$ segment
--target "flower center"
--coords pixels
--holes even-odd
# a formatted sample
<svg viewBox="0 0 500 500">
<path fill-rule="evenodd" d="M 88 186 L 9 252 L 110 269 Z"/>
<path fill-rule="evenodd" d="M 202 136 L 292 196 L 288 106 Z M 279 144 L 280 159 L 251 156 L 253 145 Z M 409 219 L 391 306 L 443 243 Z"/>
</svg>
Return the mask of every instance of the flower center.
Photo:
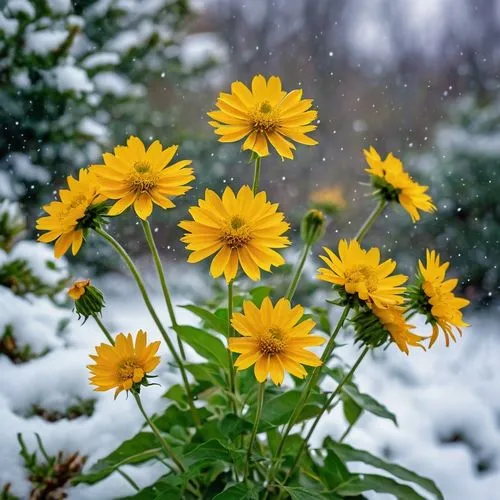
<svg viewBox="0 0 500 500">
<path fill-rule="evenodd" d="M 124 360 L 119 363 L 118 368 L 118 378 L 123 382 L 130 379 L 135 379 L 134 381 L 138 382 L 141 380 L 137 380 L 137 375 L 139 371 L 144 373 L 141 366 L 137 361 L 135 357 L 131 357 Z M 143 374 L 140 378 L 143 379 Z"/>
<path fill-rule="evenodd" d="M 250 228 L 242 217 L 236 215 L 231 218 L 222 232 L 222 240 L 226 245 L 232 249 L 237 249 L 243 247 L 249 243 L 253 236 Z"/>
<path fill-rule="evenodd" d="M 269 101 L 266 100 L 257 105 L 254 110 L 251 114 L 252 128 L 260 132 L 266 132 L 270 133 L 274 131 L 279 125 L 279 117 L 275 110 L 272 106 Z"/>
<path fill-rule="evenodd" d="M 361 283 L 365 285 L 367 290 L 370 292 L 374 292 L 377 288 L 378 284 L 378 278 L 372 267 L 364 265 L 356 265 L 358 266 L 353 266 L 350 270 L 346 271 L 345 276 L 346 283 L 350 285 L 355 286 Z"/>
<path fill-rule="evenodd" d="M 284 333 L 280 328 L 275 326 L 271 326 L 265 334 L 260 337 L 259 342 L 259 349 L 263 354 L 268 355 L 275 355 L 279 354 L 284 351 L 286 347 L 286 343 L 284 339 Z"/>
<path fill-rule="evenodd" d="M 136 162 L 133 166 L 135 170 L 129 177 L 128 181 L 130 186 L 131 190 L 137 193 L 148 193 L 156 186 L 158 179 L 158 175 L 151 171 L 151 165 L 146 162 Z"/>
</svg>

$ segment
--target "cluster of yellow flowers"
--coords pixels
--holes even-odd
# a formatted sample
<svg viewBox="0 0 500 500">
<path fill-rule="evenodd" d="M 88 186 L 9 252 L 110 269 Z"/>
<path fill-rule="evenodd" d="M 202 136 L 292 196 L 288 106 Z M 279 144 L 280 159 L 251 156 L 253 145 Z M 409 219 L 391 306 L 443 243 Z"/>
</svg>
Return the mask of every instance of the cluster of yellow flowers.
<svg viewBox="0 0 500 500">
<path fill-rule="evenodd" d="M 221 142 L 243 141 L 242 149 L 251 151 L 256 166 L 253 187 L 245 185 L 235 192 L 229 185 L 221 195 L 207 188 L 203 199 L 189 209 L 190 219 L 178 223 L 185 233 L 182 239 L 190 253 L 188 262 L 195 263 L 211 257 L 210 273 L 215 279 L 223 275 L 230 288 L 240 269 L 252 280 L 259 280 L 262 272 L 285 263 L 278 250 L 291 244 L 285 234 L 290 227 L 278 205 L 268 200 L 265 192 L 258 189 L 261 159 L 269 154 L 269 142 L 282 158 L 293 159 L 294 142 L 311 146 L 317 143 L 306 134 L 316 129 L 317 111 L 311 110 L 312 100 L 302 98 L 302 90 L 283 91 L 280 78 L 273 76 L 267 80 L 261 75 L 254 77 L 250 88 L 239 82 L 233 82 L 230 93 L 221 93 L 216 104 L 218 110 L 208 113 Z M 355 239 L 340 241 L 337 252 L 325 247 L 321 258 L 327 266 L 318 270 L 317 279 L 332 284 L 340 297 L 336 303 L 359 313 L 353 317 L 358 340 L 373 346 L 369 333 L 373 331 L 378 343 L 390 338 L 406 354 L 412 346 L 423 347 L 422 343 L 430 337 L 415 334 L 407 319 L 417 312 L 425 314 L 433 329 L 429 347 L 433 345 L 441 328 L 448 346 L 450 337 L 455 341 L 454 331 L 466 326 L 461 311 L 469 302 L 452 294 L 458 280 L 445 280 L 448 264 L 442 264 L 434 251 L 427 251 L 427 263 L 420 262 L 417 283 L 406 289 L 407 276 L 395 274 L 396 262 L 382 259 L 379 248 L 363 249 L 360 242 L 375 219 L 389 203 L 398 203 L 407 211 L 414 222 L 420 219 L 420 211 L 431 212 L 436 209 L 425 187 L 416 183 L 404 169 L 401 161 L 390 154 L 383 160 L 372 146 L 364 153 L 379 205 Z M 156 140 L 147 149 L 138 137 L 129 137 L 127 144 L 103 155 L 103 163 L 80 170 L 78 178 L 68 177 L 68 187 L 59 191 L 59 199 L 43 207 L 47 215 L 38 220 L 37 229 L 45 232 L 38 239 L 46 243 L 55 241 L 54 255 L 59 258 L 71 248 L 74 255 L 78 252 L 89 230 L 94 230 L 109 241 L 115 241 L 102 229 L 108 216 L 117 216 L 132 206 L 148 232 L 148 220 L 155 204 L 164 209 L 174 208 L 172 198 L 186 193 L 195 177 L 189 160 L 173 161 L 179 146 L 164 147 Z M 291 306 L 293 292 L 273 303 L 267 297 L 258 308 L 250 301 L 243 302 L 243 311 L 230 315 L 231 326 L 241 335 L 228 338 L 228 350 L 240 354 L 234 365 L 240 371 L 253 365 L 256 379 L 262 383 L 270 376 L 274 384 L 282 384 L 286 371 L 301 379 L 307 376 L 304 366 L 319 367 L 328 357 L 328 348 L 322 359 L 306 348 L 323 344 L 324 338 L 309 334 L 316 324 L 310 319 L 303 319 L 304 309 L 299 305 Z M 146 333 L 139 332 L 134 344 L 132 336 L 121 334 L 96 348 L 91 381 L 100 391 L 115 388 L 118 392 L 147 384 L 147 376 L 158 364 L 158 343 L 147 344 Z M 331 191 L 317 194 L 315 202 L 321 204 L 333 197 L 342 207 L 343 199 Z M 73 288 L 71 296 L 78 300 L 87 284 Z M 98 311 L 91 314 L 98 319 Z"/>
</svg>

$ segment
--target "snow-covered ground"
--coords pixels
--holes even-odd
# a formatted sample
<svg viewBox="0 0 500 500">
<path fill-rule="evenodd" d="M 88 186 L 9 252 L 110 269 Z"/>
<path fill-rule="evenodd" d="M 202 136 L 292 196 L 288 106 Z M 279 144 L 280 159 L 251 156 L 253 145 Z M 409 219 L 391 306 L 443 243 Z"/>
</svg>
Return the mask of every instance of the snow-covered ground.
<svg viewBox="0 0 500 500">
<path fill-rule="evenodd" d="M 496 499 L 500 490 L 500 472 L 497 467 L 500 456 L 500 375 L 497 365 L 500 354 L 500 338 L 495 329 L 498 313 L 493 311 L 470 319 L 473 324 L 458 343 L 447 349 L 438 345 L 428 352 L 413 351 L 408 358 L 393 347 L 365 361 L 358 370 L 357 381 L 360 389 L 373 395 L 398 416 L 399 429 L 389 421 L 364 415 L 346 441 L 380 455 L 384 452 L 393 460 L 434 479 L 448 499 Z M 122 395 L 114 402 L 112 393 L 93 393 L 87 381 L 88 355 L 103 336 L 90 320 L 82 327 L 74 317 L 62 338 L 56 337 L 47 326 L 72 315 L 70 311 L 57 308 L 44 301 L 24 306 L 0 287 L 0 303 L 2 311 L 23 307 L 23 322 L 18 321 L 17 328 L 41 350 L 45 344 L 53 349 L 49 354 L 24 364 L 14 365 L 4 356 L 0 357 L 0 485 L 12 481 L 14 493 L 24 498 L 29 490 L 19 455 L 16 433 L 22 432 L 31 450 L 35 448 L 34 432 L 39 432 L 49 453 L 78 451 L 89 456 L 88 465 L 113 450 L 120 442 L 136 433 L 142 425 L 142 419 L 132 400 Z M 104 321 L 114 332 L 147 329 L 151 338 L 160 338 L 132 283 L 121 276 L 102 281 L 107 300 Z M 36 416 L 25 417 L 34 403 L 53 410 L 64 410 L 70 402 L 96 396 L 97 402 L 93 416 L 50 423 Z M 133 493 L 128 483 L 117 473 L 93 487 L 80 486 L 70 490 L 70 499 L 106 499 Z M 317 429 L 316 440 L 328 433 L 340 437 L 346 425 L 338 408 L 326 417 Z M 163 465 L 123 468 L 141 485 L 147 485 L 164 472 Z M 165 404 L 162 388 L 150 387 L 143 395 L 147 412 L 159 411 Z M 163 362 L 158 372 L 164 387 L 175 381 L 176 377 Z M 157 294 L 153 300 L 163 319 L 168 323 L 162 297 Z M 179 323 L 196 321 L 184 309 L 177 309 Z M 357 350 L 351 347 L 342 347 L 347 362 L 353 360 Z M 163 345 L 163 360 L 168 358 Z M 178 305 L 188 301 L 177 299 Z"/>
</svg>

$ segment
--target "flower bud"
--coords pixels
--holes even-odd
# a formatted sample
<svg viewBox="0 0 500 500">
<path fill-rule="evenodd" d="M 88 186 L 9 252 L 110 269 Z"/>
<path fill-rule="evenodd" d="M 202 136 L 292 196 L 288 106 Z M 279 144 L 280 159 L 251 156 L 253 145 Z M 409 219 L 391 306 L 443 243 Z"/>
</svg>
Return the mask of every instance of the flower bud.
<svg viewBox="0 0 500 500">
<path fill-rule="evenodd" d="M 79 318 L 83 316 L 84 318 L 84 322 L 91 316 L 101 314 L 102 310 L 105 306 L 104 297 L 101 291 L 92 285 L 90 280 L 82 280 L 74 283 L 68 291 L 68 295 L 75 301 L 75 310 Z"/>
<path fill-rule="evenodd" d="M 303 241 L 307 244 L 312 245 L 318 241 L 324 236 L 326 225 L 325 216 L 323 212 L 319 210 L 315 209 L 310 209 L 305 215 L 302 220 L 301 227 L 301 237 Z"/>
</svg>

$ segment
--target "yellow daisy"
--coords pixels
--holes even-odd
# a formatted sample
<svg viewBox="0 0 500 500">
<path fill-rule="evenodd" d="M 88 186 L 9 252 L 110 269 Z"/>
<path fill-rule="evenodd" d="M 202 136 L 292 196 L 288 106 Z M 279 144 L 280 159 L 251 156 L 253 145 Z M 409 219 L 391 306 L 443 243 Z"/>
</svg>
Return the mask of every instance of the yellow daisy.
<svg viewBox="0 0 500 500">
<path fill-rule="evenodd" d="M 134 385 L 145 381 L 147 374 L 151 372 L 158 366 L 161 358 L 155 355 L 160 345 L 158 340 L 147 345 L 147 334 L 139 329 L 134 343 L 131 333 L 126 336 L 122 333 L 118 334 L 115 339 L 115 345 L 101 343 L 96 349 L 97 355 L 89 355 L 96 364 L 87 366 L 91 373 L 90 383 L 95 386 L 96 391 L 105 391 L 116 388 L 115 399 L 122 390 L 130 390 Z"/>
<path fill-rule="evenodd" d="M 54 253 L 55 257 L 59 258 L 66 253 L 71 245 L 73 256 L 78 252 L 83 243 L 85 230 L 90 227 L 96 221 L 91 213 L 93 207 L 105 199 L 98 193 L 97 180 L 90 170 L 80 169 L 78 180 L 70 176 L 67 178 L 68 188 L 59 190 L 59 200 L 45 205 L 42 209 L 49 215 L 38 218 L 36 225 L 37 230 L 47 231 L 38 237 L 38 241 L 48 243 L 55 240 Z"/>
<path fill-rule="evenodd" d="M 306 350 L 307 347 L 318 346 L 324 343 L 325 338 L 308 334 L 316 324 L 311 318 L 300 322 L 305 310 L 299 304 L 291 309 L 290 302 L 283 297 L 274 306 L 267 296 L 262 303 L 260 309 L 250 301 L 245 301 L 243 305 L 244 313 L 234 313 L 231 320 L 232 326 L 244 337 L 236 338 L 231 336 L 228 340 L 228 347 L 231 352 L 241 353 L 235 362 L 236 369 L 243 370 L 254 364 L 254 371 L 257 381 L 261 383 L 265 381 L 270 373 L 272 381 L 278 385 L 283 382 L 285 370 L 298 378 L 303 378 L 308 374 L 302 365 L 317 367 L 323 364 L 317 355 Z"/>
<path fill-rule="evenodd" d="M 336 289 L 350 297 L 357 297 L 369 306 L 375 305 L 380 308 L 386 308 L 391 305 L 401 304 L 404 300 L 402 296 L 405 290 L 401 285 L 407 281 L 407 276 L 399 275 L 390 276 L 395 269 L 396 263 L 390 259 L 380 263 L 380 252 L 378 248 L 372 248 L 368 251 L 362 249 L 356 240 L 347 241 L 341 239 L 338 249 L 338 257 L 329 249 L 324 247 L 327 256 L 319 256 L 329 268 L 320 268 L 316 278 L 337 285 Z"/>
<path fill-rule="evenodd" d="M 330 214 L 334 213 L 339 210 L 345 208 L 346 202 L 343 196 L 342 188 L 339 186 L 331 186 L 318 189 L 314 191 L 310 194 L 309 199 L 312 205 L 325 211 Z"/>
<path fill-rule="evenodd" d="M 273 249 L 287 247 L 291 242 L 283 235 L 289 228 L 289 224 L 284 221 L 284 214 L 278 211 L 278 204 L 273 204 L 266 200 L 266 192 L 261 192 L 255 195 L 248 186 L 243 186 L 236 196 L 230 187 L 226 187 L 221 199 L 214 191 L 206 189 L 204 201 L 200 199 L 198 206 L 188 209 L 193 221 L 183 221 L 178 225 L 188 232 L 181 239 L 192 252 L 187 261 L 194 264 L 216 253 L 209 269 L 214 279 L 224 274 L 227 283 L 235 278 L 240 265 L 245 273 L 253 280 L 260 280 L 260 268 L 271 272 L 271 266 L 280 266 L 286 261 Z"/>
<path fill-rule="evenodd" d="M 408 324 L 404 316 L 404 309 L 397 306 L 389 307 L 384 309 L 373 306 L 372 311 L 378 319 L 380 323 L 389 334 L 392 339 L 403 353 L 409 354 L 409 346 L 425 349 L 425 347 L 420 343 L 427 338 L 411 332 L 415 329 L 415 326 Z"/>
<path fill-rule="evenodd" d="M 433 250 L 426 250 L 426 264 L 419 260 L 420 282 L 419 286 L 420 290 L 425 296 L 427 303 L 419 310 L 428 316 L 428 320 L 432 325 L 433 332 L 430 341 L 429 348 L 433 345 L 437 339 L 440 327 L 444 334 L 446 346 L 450 345 L 450 337 L 455 342 L 456 338 L 453 332 L 453 327 L 461 336 L 462 332 L 461 328 L 470 326 L 463 321 L 461 309 L 467 306 L 470 302 L 466 299 L 455 296 L 453 292 L 458 283 L 458 279 L 445 279 L 446 272 L 449 266 L 449 262 L 440 263 L 440 256 Z M 411 298 L 414 292 L 410 292 Z"/>
<path fill-rule="evenodd" d="M 389 153 L 384 161 L 374 148 L 371 146 L 369 150 L 364 150 L 364 155 L 366 160 L 370 167 L 366 170 L 373 178 L 373 183 L 379 195 L 388 202 L 396 201 L 408 212 L 413 222 L 420 220 L 420 215 L 419 210 L 430 213 L 436 210 L 431 197 L 426 193 L 428 186 L 421 185 L 414 181 L 407 172 L 405 172 L 401 161 Z"/>
<path fill-rule="evenodd" d="M 302 99 L 302 89 L 294 90 L 288 93 L 282 90 L 281 78 L 272 75 L 267 81 L 261 74 L 253 77 L 251 89 L 239 81 L 233 82 L 231 86 L 231 93 L 221 92 L 216 104 L 218 110 L 207 113 L 213 120 L 208 123 L 215 128 L 215 134 L 220 135 L 219 142 L 235 142 L 247 137 L 242 146 L 242 150 L 250 150 L 262 157 L 269 155 L 268 141 L 282 158 L 293 159 L 294 144 L 287 139 L 310 146 L 318 143 L 306 135 L 318 127 L 310 124 L 317 118 L 317 111 L 311 109 L 312 99 Z"/>
<path fill-rule="evenodd" d="M 99 180 L 100 188 L 100 193 L 110 199 L 118 200 L 109 210 L 108 215 L 114 216 L 120 214 L 133 204 L 136 213 L 141 219 L 145 220 L 151 215 L 154 203 L 164 209 L 175 207 L 170 198 L 185 194 L 191 187 L 185 185 L 194 180 L 193 169 L 189 167 L 191 160 L 183 160 L 168 166 L 179 146 L 174 145 L 164 149 L 159 141 L 154 141 L 147 150 L 139 138 L 132 136 L 127 141 L 127 146 L 119 146 L 114 149 L 114 154 L 108 153 L 103 154 L 104 165 L 95 165 L 91 168 Z"/>
</svg>

